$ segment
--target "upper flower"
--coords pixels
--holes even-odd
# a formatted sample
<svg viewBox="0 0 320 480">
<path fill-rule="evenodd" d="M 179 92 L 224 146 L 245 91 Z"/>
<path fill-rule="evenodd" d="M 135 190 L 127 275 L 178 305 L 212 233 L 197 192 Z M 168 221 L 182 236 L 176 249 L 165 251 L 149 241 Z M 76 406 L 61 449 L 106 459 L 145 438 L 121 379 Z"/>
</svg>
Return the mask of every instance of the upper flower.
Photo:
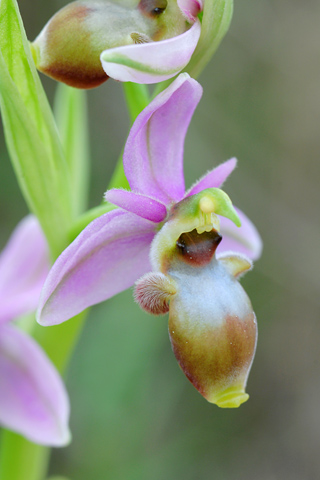
<svg viewBox="0 0 320 480">
<path fill-rule="evenodd" d="M 152 241 L 175 204 L 188 197 L 198 194 L 206 189 L 219 188 L 237 164 L 233 158 L 209 172 L 186 192 L 183 173 L 183 149 L 186 132 L 193 113 L 201 97 L 202 89 L 200 85 L 186 74 L 181 74 L 167 89 L 157 96 L 139 116 L 131 129 L 124 151 L 124 167 L 132 192 L 116 189 L 106 192 L 107 200 L 121 207 L 106 214 L 91 222 L 75 240 L 60 256 L 52 268 L 45 283 L 40 300 L 37 317 L 40 324 L 49 325 L 59 324 L 80 312 L 89 306 L 107 299 L 133 285 L 138 278 L 151 270 L 149 255 L 150 247 Z M 251 222 L 241 211 L 236 210 L 243 226 L 237 228 L 230 219 L 221 217 L 221 230 L 223 240 L 218 248 L 220 252 L 231 250 L 245 254 L 252 259 L 258 258 L 261 251 L 261 241 L 259 235 Z M 189 227 L 196 228 L 202 227 L 198 216 Z"/>
<path fill-rule="evenodd" d="M 191 0 L 167 0 L 142 0 L 128 4 L 114 3 L 103 0 L 96 0 L 92 2 L 82 1 L 74 2 L 61 9 L 47 24 L 31 46 L 36 65 L 39 70 L 55 79 L 79 88 L 92 88 L 99 85 L 110 77 L 122 81 L 132 81 L 138 83 L 155 83 L 173 77 L 187 65 L 199 40 L 201 28 L 200 22 L 196 17 L 201 5 Z"/>
<path fill-rule="evenodd" d="M 48 250 L 45 238 L 35 217 L 29 216 L 20 222 L 0 256 L 0 413 L 0 424 L 21 434 L 36 443 L 55 446 L 62 446 L 69 442 L 70 436 L 68 428 L 69 410 L 69 401 L 62 380 L 52 364 L 38 344 L 33 339 L 9 322 L 22 315 L 35 311 L 38 302 L 41 289 L 49 269 Z"/>
</svg>

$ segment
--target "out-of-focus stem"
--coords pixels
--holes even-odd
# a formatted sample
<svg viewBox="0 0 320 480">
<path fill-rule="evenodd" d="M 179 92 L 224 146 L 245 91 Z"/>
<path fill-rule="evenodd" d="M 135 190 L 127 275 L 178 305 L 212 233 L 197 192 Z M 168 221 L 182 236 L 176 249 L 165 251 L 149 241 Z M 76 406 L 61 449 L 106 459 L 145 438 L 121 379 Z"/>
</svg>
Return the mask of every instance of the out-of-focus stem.
<svg viewBox="0 0 320 480">
<path fill-rule="evenodd" d="M 149 104 L 150 100 L 150 96 L 147 85 L 140 84 L 136 84 L 131 82 L 124 82 L 123 86 L 125 97 L 127 103 L 128 109 L 132 123 L 145 107 Z"/>
<path fill-rule="evenodd" d="M 0 476 L 1 480 L 43 480 L 45 477 L 49 453 L 48 448 L 31 443 L 23 437 L 13 432 L 4 430 L 2 435 L 1 448 Z"/>
<path fill-rule="evenodd" d="M 127 105 L 130 118 L 132 124 L 145 107 L 150 103 L 151 98 L 148 89 L 146 85 L 137 84 L 130 82 L 123 83 L 124 94 Z M 123 151 L 122 151 L 107 189 L 116 188 L 124 188 L 129 189 L 130 187 L 126 178 L 123 166 Z"/>
<path fill-rule="evenodd" d="M 89 174 L 90 160 L 88 127 L 87 114 L 87 100 L 85 91 L 73 88 L 61 83 L 57 87 L 54 105 L 54 109 L 55 117 L 62 145 L 70 173 L 72 187 L 71 192 L 73 212 L 74 218 L 85 211 L 88 200 L 88 194 Z"/>
</svg>

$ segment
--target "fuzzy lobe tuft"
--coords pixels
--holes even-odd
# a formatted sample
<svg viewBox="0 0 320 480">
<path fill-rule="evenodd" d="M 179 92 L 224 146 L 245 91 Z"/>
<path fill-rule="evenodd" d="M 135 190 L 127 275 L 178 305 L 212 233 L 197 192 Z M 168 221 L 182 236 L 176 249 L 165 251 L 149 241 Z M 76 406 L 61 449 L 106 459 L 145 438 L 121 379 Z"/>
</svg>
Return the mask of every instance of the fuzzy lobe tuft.
<svg viewBox="0 0 320 480">
<path fill-rule="evenodd" d="M 166 314 L 169 310 L 169 302 L 171 297 L 176 294 L 176 289 L 174 283 L 169 278 L 169 277 L 161 273 L 148 273 L 136 282 L 134 296 L 137 303 L 147 312 L 156 315 Z"/>
</svg>

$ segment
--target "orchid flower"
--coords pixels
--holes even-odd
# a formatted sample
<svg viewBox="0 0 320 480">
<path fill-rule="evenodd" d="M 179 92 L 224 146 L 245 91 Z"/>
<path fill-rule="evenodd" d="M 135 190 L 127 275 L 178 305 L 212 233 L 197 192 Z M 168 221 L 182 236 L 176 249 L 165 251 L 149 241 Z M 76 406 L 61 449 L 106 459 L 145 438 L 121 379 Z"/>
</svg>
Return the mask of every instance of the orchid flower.
<svg viewBox="0 0 320 480">
<path fill-rule="evenodd" d="M 41 289 L 49 269 L 48 251 L 46 241 L 36 218 L 30 215 L 20 222 L 0 256 L 0 396 L 0 425 L 20 433 L 35 443 L 54 446 L 62 446 L 69 442 L 70 437 L 68 428 L 69 408 L 69 401 L 62 380 L 54 367 L 43 351 L 35 341 L 11 322 L 14 318 L 35 311 L 38 302 Z"/>
<path fill-rule="evenodd" d="M 218 189 L 235 167 L 236 160 L 232 159 L 213 169 L 186 191 L 183 173 L 183 145 L 189 123 L 202 94 L 202 87 L 184 72 L 171 85 L 154 99 L 137 118 L 130 132 L 124 151 L 124 169 L 132 191 L 113 189 L 105 193 L 105 199 L 120 207 L 99 217 L 89 224 L 75 240 L 61 255 L 51 269 L 41 295 L 37 316 L 38 322 L 43 326 L 59 324 L 92 305 L 107 299 L 133 285 L 135 281 L 152 269 L 149 253 L 151 245 L 156 245 L 160 237 L 162 242 L 159 248 L 151 247 L 155 257 L 152 262 L 156 269 L 163 273 L 162 262 L 167 263 L 182 232 L 192 232 L 195 228 L 199 234 L 207 231 L 209 222 L 209 231 L 220 229 L 216 214 L 221 215 L 221 231 L 223 239 L 218 248 L 220 254 L 232 250 L 238 253 L 236 258 L 226 259 L 224 263 L 234 263 L 235 267 L 228 266 L 235 276 L 249 268 L 250 260 L 258 258 L 262 247 L 260 237 L 250 220 L 239 210 L 235 211 L 228 196 Z M 167 311 L 166 301 L 174 292 L 176 287 L 162 277 L 165 284 L 163 289 L 165 310 Z M 248 313 L 250 302 L 245 295 L 240 295 L 244 311 Z M 144 292 L 138 297 L 142 306 L 146 307 Z M 214 241 L 209 250 L 214 254 L 219 242 Z M 254 352 L 251 344 L 250 355 L 250 367 Z M 172 222 L 179 211 L 177 223 Z M 161 294 L 161 288 L 154 287 L 157 292 Z M 233 286 L 233 279 L 226 283 Z M 253 328 L 254 342 L 255 346 L 255 329 Z"/>
<path fill-rule="evenodd" d="M 195 49 L 201 33 L 201 25 L 197 15 L 201 8 L 201 4 L 190 0 L 179 3 L 175 0 L 142 0 L 124 5 L 103 0 L 95 0 L 94 2 L 78 1 L 69 4 L 54 15 L 31 45 L 33 55 L 37 69 L 53 78 L 79 88 L 92 88 L 98 86 L 110 77 L 122 81 L 131 81 L 137 83 L 155 83 L 175 76 L 187 65 Z"/>
<path fill-rule="evenodd" d="M 121 207 L 105 214 L 91 222 L 58 258 L 53 266 L 43 287 L 37 314 L 37 319 L 41 325 L 54 325 L 62 323 L 90 306 L 105 300 L 130 287 L 140 276 L 151 270 L 149 255 L 150 245 L 172 206 L 184 198 L 198 193 L 208 188 L 216 188 L 221 186 L 236 165 L 236 160 L 232 159 L 210 171 L 186 192 L 183 173 L 183 148 L 186 132 L 193 113 L 202 95 L 202 89 L 199 83 L 184 73 L 150 103 L 137 118 L 130 132 L 124 151 L 124 169 L 132 191 L 114 189 L 106 192 L 105 199 Z M 259 258 L 261 251 L 261 239 L 254 226 L 244 213 L 237 211 L 243 225 L 239 228 L 234 226 L 230 220 L 221 218 L 221 233 L 226 232 L 223 242 L 219 248 L 220 252 L 232 250 L 246 254 L 251 259 Z"/>
</svg>

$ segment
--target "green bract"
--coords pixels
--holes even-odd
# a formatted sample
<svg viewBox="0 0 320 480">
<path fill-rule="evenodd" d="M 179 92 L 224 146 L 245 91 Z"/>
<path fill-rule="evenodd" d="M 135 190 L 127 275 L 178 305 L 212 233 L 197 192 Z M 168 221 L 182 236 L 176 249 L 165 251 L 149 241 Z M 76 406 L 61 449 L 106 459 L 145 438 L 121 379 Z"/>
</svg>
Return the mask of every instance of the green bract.
<svg viewBox="0 0 320 480">
<path fill-rule="evenodd" d="M 0 103 L 5 135 L 10 155 L 17 177 L 26 200 L 32 212 L 36 214 L 46 235 L 52 251 L 54 255 L 58 254 L 67 243 L 66 232 L 71 219 L 71 194 L 69 174 L 67 165 L 51 111 L 34 65 L 17 5 L 16 0 L 0 0 Z"/>
<path fill-rule="evenodd" d="M 219 46 L 222 40 L 229 28 L 233 12 L 233 0 L 203 0 L 203 13 L 201 23 L 201 35 L 198 44 L 186 69 L 185 69 L 192 77 L 197 78 L 210 60 Z"/>
</svg>

